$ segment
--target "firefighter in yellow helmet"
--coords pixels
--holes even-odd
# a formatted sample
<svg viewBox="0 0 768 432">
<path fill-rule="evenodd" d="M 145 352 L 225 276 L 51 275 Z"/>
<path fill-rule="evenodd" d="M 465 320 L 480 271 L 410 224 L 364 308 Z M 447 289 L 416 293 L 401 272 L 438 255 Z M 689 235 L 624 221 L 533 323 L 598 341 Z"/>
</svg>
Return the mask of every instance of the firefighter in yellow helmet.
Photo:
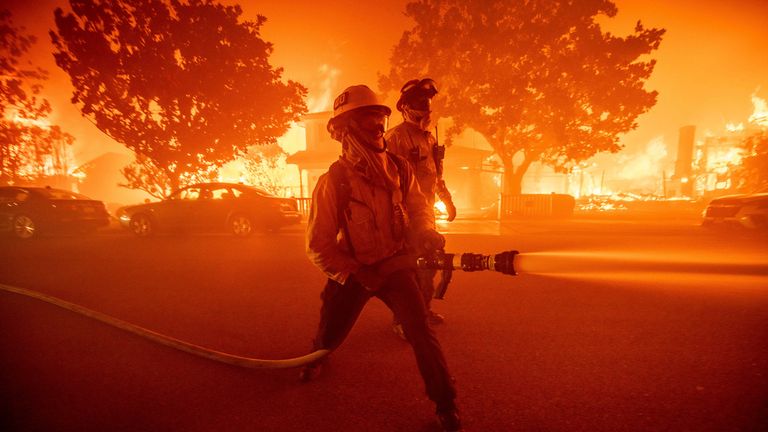
<svg viewBox="0 0 768 432">
<path fill-rule="evenodd" d="M 442 160 L 444 156 L 444 146 L 439 146 L 434 135 L 430 132 L 431 120 L 431 100 L 438 92 L 435 82 L 429 78 L 409 80 L 401 89 L 401 94 L 396 106 L 403 116 L 403 122 L 387 131 L 385 137 L 389 151 L 406 159 L 412 167 L 421 190 L 425 196 L 427 205 L 433 222 L 435 218 L 434 211 L 436 194 L 446 206 L 449 222 L 456 218 L 456 210 L 449 192 L 442 177 Z M 420 270 L 418 276 L 423 297 L 428 310 L 428 319 L 431 324 L 441 324 L 444 320 L 443 315 L 433 312 L 431 308 L 431 301 L 435 292 L 434 279 L 436 274 L 436 270 Z M 402 328 L 396 315 L 393 322 L 393 331 L 400 336 L 403 336 Z"/>
<path fill-rule="evenodd" d="M 412 347 L 429 397 L 436 405 L 438 418 L 445 431 L 460 431 L 461 427 L 455 403 L 455 390 L 440 345 L 427 321 L 427 313 L 414 269 L 404 269 L 385 274 L 378 272 L 379 264 L 413 249 L 434 250 L 444 247 L 444 238 L 434 230 L 434 218 L 407 162 L 388 152 L 384 136 L 386 122 L 391 112 L 367 86 L 358 85 L 346 88 L 334 101 L 333 116 L 327 125 L 331 136 L 342 144 L 342 155 L 318 180 L 314 190 L 308 221 L 306 245 L 309 258 L 328 278 L 321 297 L 320 322 L 313 348 L 334 350 L 341 344 L 352 328 L 363 308 L 371 297 L 379 297 L 401 320 L 405 336 Z M 312 380 L 320 371 L 322 361 L 304 366 L 299 377 L 304 381 Z"/>
</svg>

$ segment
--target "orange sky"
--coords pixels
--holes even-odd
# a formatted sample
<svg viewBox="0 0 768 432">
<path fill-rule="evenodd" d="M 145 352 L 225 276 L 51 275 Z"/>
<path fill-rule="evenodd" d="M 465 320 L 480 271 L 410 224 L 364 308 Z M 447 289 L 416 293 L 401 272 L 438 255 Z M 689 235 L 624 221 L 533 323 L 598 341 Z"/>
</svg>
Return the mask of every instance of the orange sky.
<svg viewBox="0 0 768 432">
<path fill-rule="evenodd" d="M 698 139 L 704 130 L 721 131 L 727 122 L 744 122 L 752 111 L 751 94 L 768 99 L 768 55 L 764 52 L 768 38 L 768 0 L 737 0 L 726 2 L 720 0 L 676 1 L 650 0 L 618 0 L 619 16 L 606 22 L 606 27 L 620 35 L 626 34 L 639 18 L 646 26 L 667 28 L 667 33 L 658 52 L 654 55 L 658 60 L 657 68 L 647 87 L 660 92 L 657 106 L 639 119 L 639 128 L 622 139 L 626 145 L 625 156 L 643 152 L 648 142 L 662 136 L 672 159 L 676 151 L 677 131 L 681 125 L 696 124 Z M 375 86 L 377 71 L 386 71 L 391 48 L 410 23 L 402 14 L 406 0 L 370 2 L 345 0 L 322 3 L 316 0 L 270 1 L 241 1 L 246 18 L 260 13 L 268 18 L 262 35 L 276 46 L 271 63 L 285 67 L 285 77 L 299 81 L 310 89 L 310 106 L 316 105 L 329 78 L 336 91 L 347 84 L 364 83 Z M 9 5 L 17 24 L 24 25 L 40 38 L 34 53 L 35 60 L 52 73 L 46 92 L 56 111 L 54 121 L 77 137 L 76 157 L 81 163 L 107 150 L 121 150 L 122 146 L 112 143 L 89 123 L 68 102 L 71 92 L 67 78 L 53 63 L 47 29 L 53 26 L 52 10 L 58 5 L 67 5 L 63 0 L 42 0 L 28 1 L 10 0 L 2 3 Z"/>
</svg>

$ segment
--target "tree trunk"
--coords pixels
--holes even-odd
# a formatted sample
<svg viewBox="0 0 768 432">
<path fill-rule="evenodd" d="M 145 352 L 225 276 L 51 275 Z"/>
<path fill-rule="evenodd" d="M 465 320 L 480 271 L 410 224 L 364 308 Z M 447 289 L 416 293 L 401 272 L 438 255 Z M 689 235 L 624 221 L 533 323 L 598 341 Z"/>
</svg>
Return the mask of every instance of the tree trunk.
<svg viewBox="0 0 768 432">
<path fill-rule="evenodd" d="M 522 181 L 524 176 L 532 161 L 525 157 L 522 164 L 515 169 L 512 158 L 503 158 L 502 161 L 504 165 L 505 172 L 504 179 L 504 187 L 503 194 L 508 195 L 520 195 L 522 192 Z"/>
</svg>

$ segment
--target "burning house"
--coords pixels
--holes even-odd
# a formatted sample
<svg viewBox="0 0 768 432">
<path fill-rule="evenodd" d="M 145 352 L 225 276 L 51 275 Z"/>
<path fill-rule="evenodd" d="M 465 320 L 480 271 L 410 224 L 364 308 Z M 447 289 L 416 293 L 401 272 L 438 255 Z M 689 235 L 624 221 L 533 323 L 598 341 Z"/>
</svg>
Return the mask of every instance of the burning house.
<svg viewBox="0 0 768 432">
<path fill-rule="evenodd" d="M 326 129 L 326 125 L 331 116 L 331 112 L 325 111 L 306 114 L 301 121 L 305 131 L 306 148 L 287 157 L 286 163 L 298 166 L 300 181 L 300 198 L 310 198 L 318 179 L 340 155 L 340 145 L 332 140 Z"/>
<path fill-rule="evenodd" d="M 694 191 L 695 196 L 716 196 L 732 192 L 735 187 L 733 176 L 733 169 L 741 163 L 744 142 L 747 137 L 759 131 L 768 129 L 768 103 L 763 99 L 753 95 L 752 100 L 754 110 L 748 119 L 747 124 L 727 124 L 724 132 L 717 134 L 709 133 L 701 140 L 697 142 L 692 163 L 692 167 L 695 178 Z"/>
<path fill-rule="evenodd" d="M 145 192 L 120 186 L 126 182 L 120 170 L 132 162 L 133 156 L 128 154 L 111 152 L 107 152 L 79 166 L 74 172 L 79 181 L 76 190 L 92 198 L 104 201 L 110 211 L 122 205 L 139 203 L 151 197 Z"/>
<path fill-rule="evenodd" d="M 460 215 L 484 216 L 483 211 L 495 214 L 494 207 L 499 198 L 502 172 L 499 165 L 492 162 L 493 151 L 473 145 L 467 145 L 462 142 L 450 147 L 446 152 L 446 158 L 444 162 L 444 177 L 452 195 Z M 309 113 L 302 118 L 302 124 L 305 128 L 306 148 L 287 157 L 287 163 L 298 166 L 301 180 L 300 200 L 309 200 L 318 179 L 340 155 L 340 144 L 332 140 L 326 129 L 326 125 L 331 115 L 331 111 Z"/>
</svg>

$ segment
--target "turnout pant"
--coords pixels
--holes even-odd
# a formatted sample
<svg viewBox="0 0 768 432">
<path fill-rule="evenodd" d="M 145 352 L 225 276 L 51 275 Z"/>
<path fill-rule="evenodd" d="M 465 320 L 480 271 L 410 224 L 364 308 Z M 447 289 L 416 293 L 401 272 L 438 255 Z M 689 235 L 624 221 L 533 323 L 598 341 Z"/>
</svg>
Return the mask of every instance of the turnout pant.
<svg viewBox="0 0 768 432">
<path fill-rule="evenodd" d="M 419 269 L 417 272 L 419 287 L 424 300 L 425 306 L 428 311 L 431 310 L 430 305 L 435 293 L 435 286 L 434 279 L 437 273 L 437 270 L 431 269 Z"/>
<path fill-rule="evenodd" d="M 351 330 L 365 305 L 372 296 L 380 298 L 400 320 L 407 340 L 411 345 L 416 357 L 418 368 L 424 381 L 428 397 L 437 404 L 438 408 L 452 406 L 455 395 L 455 389 L 440 345 L 433 331 L 427 321 L 427 313 L 424 301 L 415 272 L 411 270 L 400 270 L 388 276 L 382 288 L 375 292 L 368 291 L 352 277 L 343 285 L 329 279 L 322 294 L 322 302 L 320 322 L 315 342 L 315 349 L 335 349 L 342 343 Z"/>
</svg>

